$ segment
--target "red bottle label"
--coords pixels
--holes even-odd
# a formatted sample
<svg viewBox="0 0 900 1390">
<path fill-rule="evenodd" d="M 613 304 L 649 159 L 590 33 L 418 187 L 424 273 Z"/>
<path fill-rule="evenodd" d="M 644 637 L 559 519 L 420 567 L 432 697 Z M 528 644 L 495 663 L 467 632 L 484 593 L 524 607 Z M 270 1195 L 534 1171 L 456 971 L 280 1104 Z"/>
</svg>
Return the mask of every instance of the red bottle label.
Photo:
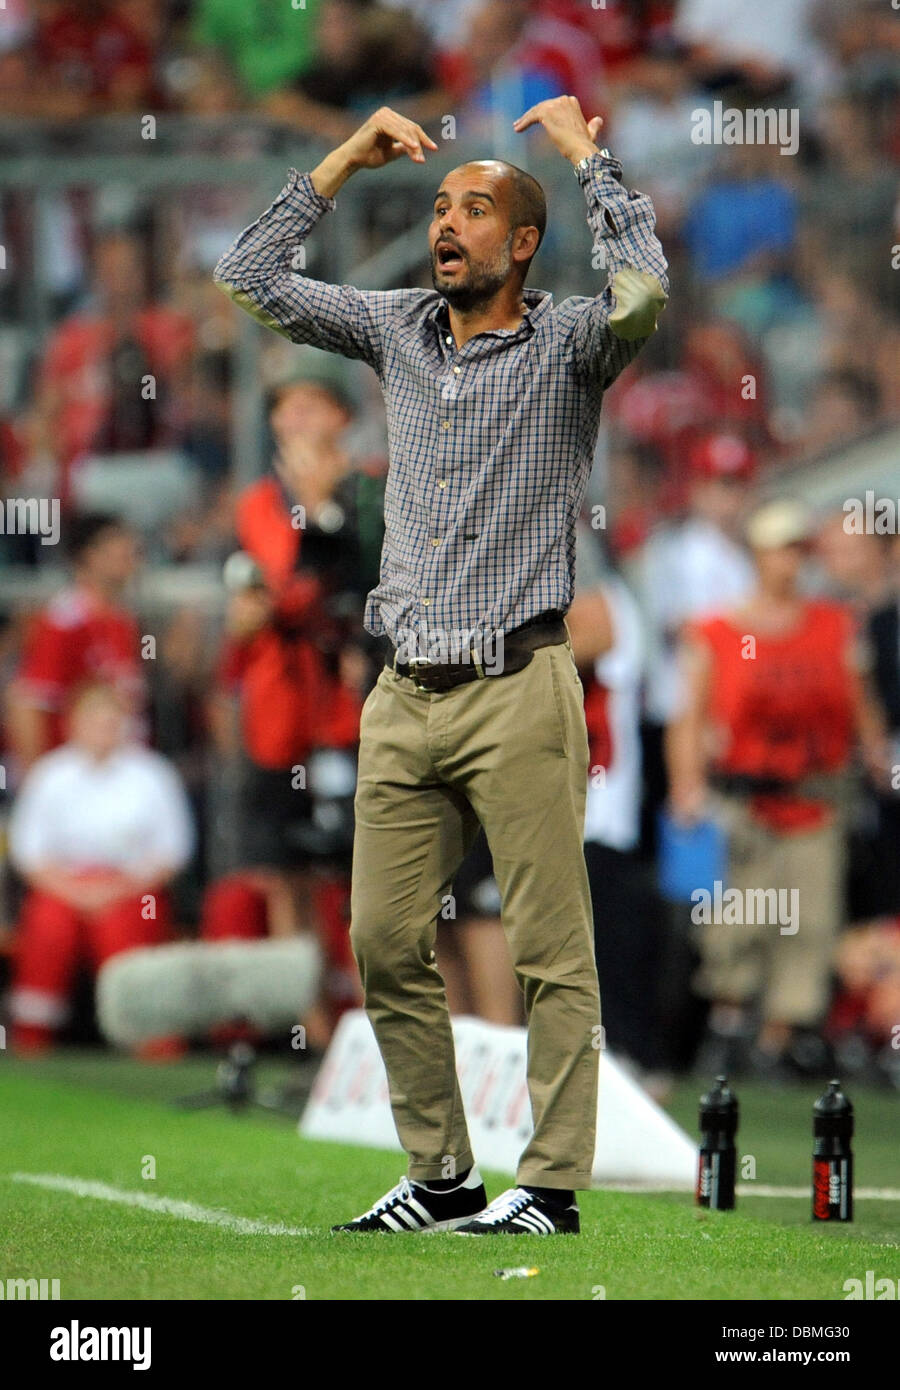
<svg viewBox="0 0 900 1390">
<path fill-rule="evenodd" d="M 813 1214 L 816 1219 L 828 1220 L 830 1216 L 830 1174 L 831 1164 L 826 1160 L 815 1159 L 814 1163 L 813 1180 Z"/>
<path fill-rule="evenodd" d="M 712 1182 L 711 1168 L 706 1156 L 701 1153 L 699 1158 L 696 1193 L 697 1204 L 705 1205 L 709 1204 Z"/>
</svg>

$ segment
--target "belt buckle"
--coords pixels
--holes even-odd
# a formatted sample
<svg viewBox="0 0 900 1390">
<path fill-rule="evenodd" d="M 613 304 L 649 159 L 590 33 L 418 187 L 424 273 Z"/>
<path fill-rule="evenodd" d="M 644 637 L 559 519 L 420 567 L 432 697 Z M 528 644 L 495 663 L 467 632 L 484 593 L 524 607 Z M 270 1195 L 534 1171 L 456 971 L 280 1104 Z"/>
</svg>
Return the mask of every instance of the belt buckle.
<svg viewBox="0 0 900 1390">
<path fill-rule="evenodd" d="M 432 688 L 422 683 L 419 677 L 415 672 L 417 668 L 429 667 L 436 664 L 430 658 L 424 657 L 411 657 L 408 663 L 411 673 L 411 677 L 417 690 L 428 693 L 434 693 Z"/>
</svg>

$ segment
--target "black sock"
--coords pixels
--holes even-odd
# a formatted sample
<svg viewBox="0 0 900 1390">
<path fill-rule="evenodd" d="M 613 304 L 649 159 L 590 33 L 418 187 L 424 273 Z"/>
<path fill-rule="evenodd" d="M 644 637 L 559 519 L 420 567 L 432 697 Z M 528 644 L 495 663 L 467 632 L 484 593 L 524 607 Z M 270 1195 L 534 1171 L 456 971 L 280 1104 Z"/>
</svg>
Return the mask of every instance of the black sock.
<svg viewBox="0 0 900 1390">
<path fill-rule="evenodd" d="M 525 1185 L 525 1190 L 549 1205 L 564 1209 L 572 1205 L 575 1199 L 574 1190 L 567 1190 Z"/>
<path fill-rule="evenodd" d="M 470 1167 L 460 1173 L 454 1178 L 434 1180 L 414 1180 L 419 1185 L 425 1187 L 428 1191 L 437 1193 L 449 1191 L 463 1183 L 471 1171 Z"/>
</svg>

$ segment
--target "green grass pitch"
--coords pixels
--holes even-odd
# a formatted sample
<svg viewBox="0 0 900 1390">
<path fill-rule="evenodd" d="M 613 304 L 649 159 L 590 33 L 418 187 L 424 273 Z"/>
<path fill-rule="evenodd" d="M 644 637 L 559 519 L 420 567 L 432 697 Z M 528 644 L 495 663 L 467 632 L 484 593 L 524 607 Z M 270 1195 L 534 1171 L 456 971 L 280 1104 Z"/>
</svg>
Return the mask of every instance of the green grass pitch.
<svg viewBox="0 0 900 1390">
<path fill-rule="evenodd" d="M 209 1085 L 213 1063 L 199 1058 L 160 1068 L 87 1052 L 27 1063 L 0 1052 L 0 1278 L 59 1278 L 62 1299 L 413 1300 L 571 1300 L 844 1299 L 843 1281 L 866 1276 L 900 1278 L 900 1202 L 881 1199 L 859 1200 L 852 1225 L 812 1226 L 808 1198 L 745 1196 L 734 1213 L 700 1212 L 688 1194 L 631 1194 L 603 1191 L 581 1194 L 582 1236 L 573 1238 L 332 1237 L 328 1226 L 358 1213 L 396 1182 L 404 1166 L 402 1155 L 301 1140 L 290 1120 L 260 1111 L 234 1116 L 220 1110 L 186 1112 L 173 1109 L 171 1099 Z M 753 1155 L 758 1185 L 800 1187 L 809 1183 L 812 1103 L 820 1087 L 812 1085 L 771 1092 L 748 1084 L 737 1087 L 741 1103 L 740 1155 Z M 857 1114 L 856 1180 L 859 1187 L 900 1188 L 900 1106 L 895 1095 L 850 1090 Z M 245 1233 L 162 1211 L 121 1204 L 14 1180 L 12 1174 L 47 1175 L 106 1185 L 117 1192 L 180 1202 L 260 1223 L 306 1230 L 310 1234 Z M 690 1134 L 694 1134 L 699 1083 L 682 1083 L 669 1109 Z M 492 1271 L 509 1266 L 536 1266 L 538 1276 L 501 1282 Z M 509 1177 L 486 1173 L 489 1197 L 513 1184 Z M 285 1076 L 282 1064 L 262 1064 L 261 1081 Z"/>
</svg>

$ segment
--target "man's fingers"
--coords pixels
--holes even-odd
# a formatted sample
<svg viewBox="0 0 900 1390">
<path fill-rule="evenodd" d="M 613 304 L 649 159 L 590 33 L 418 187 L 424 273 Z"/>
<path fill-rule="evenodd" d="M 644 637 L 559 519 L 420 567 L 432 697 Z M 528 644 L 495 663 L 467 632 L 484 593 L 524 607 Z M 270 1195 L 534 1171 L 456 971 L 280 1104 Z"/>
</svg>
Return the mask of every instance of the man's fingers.
<svg viewBox="0 0 900 1390">
<path fill-rule="evenodd" d="M 595 115 L 588 123 L 588 129 L 591 140 L 595 141 L 600 132 L 604 123 L 601 117 Z"/>
<path fill-rule="evenodd" d="M 420 138 L 421 142 L 433 150 L 437 151 L 439 147 L 433 139 L 427 135 L 427 134 L 421 126 L 415 124 L 415 128 Z"/>
<path fill-rule="evenodd" d="M 424 155 L 417 139 L 406 132 L 399 131 L 397 132 L 386 132 L 392 138 L 392 154 L 399 155 L 404 153 L 417 162 L 424 162 Z"/>
<path fill-rule="evenodd" d="M 531 108 L 513 122 L 514 129 L 521 131 L 541 121 L 541 109 L 543 102 Z"/>
<path fill-rule="evenodd" d="M 408 137 L 412 146 L 417 152 L 420 159 L 424 161 L 423 145 L 436 151 L 438 146 L 417 123 L 405 119 L 404 123 Z"/>
<path fill-rule="evenodd" d="M 388 113 L 379 123 L 379 128 L 404 144 L 409 145 L 418 142 L 413 124 L 394 113 Z"/>
<path fill-rule="evenodd" d="M 389 135 L 395 143 L 401 146 L 401 152 L 406 152 L 416 162 L 424 162 L 423 144 L 434 150 L 439 149 L 436 144 L 418 124 L 402 116 L 387 107 L 377 113 L 376 127 L 379 133 Z"/>
<path fill-rule="evenodd" d="M 401 126 L 395 134 L 395 141 L 400 143 L 403 148 L 415 162 L 424 162 L 424 155 L 419 138 L 413 126 Z"/>
</svg>

